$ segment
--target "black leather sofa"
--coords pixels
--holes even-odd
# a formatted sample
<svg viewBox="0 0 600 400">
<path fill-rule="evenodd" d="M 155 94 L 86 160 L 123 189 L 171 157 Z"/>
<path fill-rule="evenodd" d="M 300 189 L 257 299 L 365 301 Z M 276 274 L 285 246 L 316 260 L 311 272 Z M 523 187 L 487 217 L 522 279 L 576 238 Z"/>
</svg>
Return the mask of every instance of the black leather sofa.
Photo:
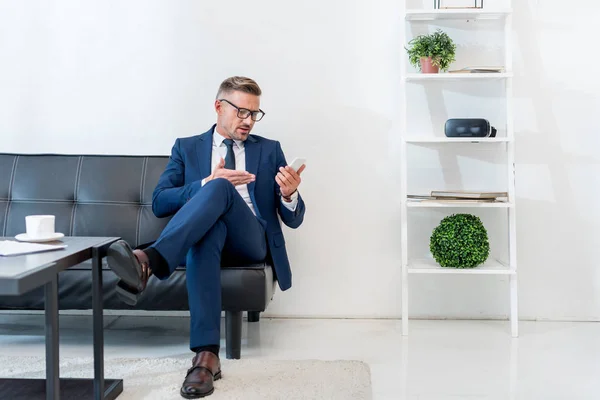
<svg viewBox="0 0 600 400">
<path fill-rule="evenodd" d="M 168 156 L 58 155 L 54 154 L 26 155 L 0 153 L 0 236 L 12 237 L 25 231 L 25 216 L 33 214 L 51 214 L 56 216 L 56 231 L 69 236 L 107 236 L 124 238 L 132 247 L 142 248 L 154 242 L 170 218 L 155 218 L 151 206 L 152 192 L 168 160 Z M 253 265 L 223 265 L 221 276 L 222 292 L 222 308 L 226 314 L 226 358 L 240 358 L 243 311 L 247 312 L 249 322 L 256 322 L 273 297 L 276 281 L 271 264 L 268 258 L 265 263 Z M 185 266 L 180 266 L 170 278 L 164 281 L 151 277 L 147 287 L 134 306 L 126 305 L 117 294 L 116 286 L 118 279 L 103 260 L 104 308 L 111 310 L 188 310 Z M 91 264 L 83 263 L 59 274 L 59 306 L 61 310 L 76 310 L 91 309 Z M 0 297 L 0 309 L 44 310 L 43 287 L 20 297 Z"/>
</svg>

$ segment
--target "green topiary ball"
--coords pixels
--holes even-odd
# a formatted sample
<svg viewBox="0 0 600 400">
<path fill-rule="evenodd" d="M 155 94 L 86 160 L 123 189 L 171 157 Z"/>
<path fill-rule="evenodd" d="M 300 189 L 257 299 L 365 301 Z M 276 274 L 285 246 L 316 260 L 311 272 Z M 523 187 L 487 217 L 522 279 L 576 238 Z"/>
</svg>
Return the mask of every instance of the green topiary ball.
<svg viewBox="0 0 600 400">
<path fill-rule="evenodd" d="M 488 258 L 490 249 L 487 232 L 480 219 L 476 216 L 468 214 L 455 214 L 444 218 L 434 230 L 430 239 L 430 250 L 436 262 L 443 267 L 452 268 L 473 268 L 485 262 Z"/>
</svg>

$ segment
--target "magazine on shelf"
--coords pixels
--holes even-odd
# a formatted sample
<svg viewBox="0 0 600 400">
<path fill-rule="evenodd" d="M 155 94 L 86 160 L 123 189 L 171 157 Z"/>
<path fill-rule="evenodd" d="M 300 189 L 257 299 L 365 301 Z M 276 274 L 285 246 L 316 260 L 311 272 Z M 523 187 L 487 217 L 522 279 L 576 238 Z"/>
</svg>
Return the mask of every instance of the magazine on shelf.
<svg viewBox="0 0 600 400">
<path fill-rule="evenodd" d="M 442 198 L 472 199 L 494 199 L 508 197 L 508 192 L 485 192 L 473 191 L 454 190 L 450 191 L 431 191 L 431 197 Z"/>
<path fill-rule="evenodd" d="M 461 69 L 447 71 L 450 73 L 500 73 L 505 72 L 505 71 L 504 67 L 500 66 L 473 66 L 469 67 L 465 67 Z"/>
<path fill-rule="evenodd" d="M 426 201 L 441 202 L 464 203 L 478 203 L 501 202 L 508 202 L 508 192 L 484 192 L 462 191 L 433 191 L 428 195 L 417 195 L 413 194 L 407 196 L 410 201 Z"/>
</svg>

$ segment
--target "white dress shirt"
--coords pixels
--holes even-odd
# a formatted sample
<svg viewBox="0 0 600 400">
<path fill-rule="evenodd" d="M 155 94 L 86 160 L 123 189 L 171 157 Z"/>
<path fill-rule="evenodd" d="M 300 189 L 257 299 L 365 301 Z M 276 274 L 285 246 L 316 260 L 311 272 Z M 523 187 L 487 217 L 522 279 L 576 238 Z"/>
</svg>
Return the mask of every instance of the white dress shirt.
<svg viewBox="0 0 600 400">
<path fill-rule="evenodd" d="M 223 142 L 226 138 L 219 134 L 215 127 L 213 138 L 211 164 L 211 174 L 213 173 L 221 158 L 225 159 L 227 152 L 227 146 Z M 246 169 L 245 150 L 244 141 L 234 140 L 233 149 L 235 157 L 236 170 L 245 171 Z M 249 193 L 247 184 L 235 186 L 237 190 L 248 206 L 254 215 L 257 215 Z M 298 200 L 298 192 L 296 191 L 291 197 L 291 202 L 288 203 L 281 198 L 282 204 L 291 211 L 295 211 Z M 201 181 L 203 186 L 205 183 L 206 178 Z"/>
</svg>

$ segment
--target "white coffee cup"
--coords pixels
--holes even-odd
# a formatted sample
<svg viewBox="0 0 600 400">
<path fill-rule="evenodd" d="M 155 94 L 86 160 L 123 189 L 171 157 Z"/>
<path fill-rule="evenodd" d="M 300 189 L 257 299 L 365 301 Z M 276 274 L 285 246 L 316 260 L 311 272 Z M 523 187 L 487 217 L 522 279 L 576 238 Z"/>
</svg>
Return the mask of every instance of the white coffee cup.
<svg viewBox="0 0 600 400">
<path fill-rule="evenodd" d="M 55 215 L 31 215 L 26 217 L 26 233 L 29 238 L 36 239 L 49 237 L 55 234 Z"/>
</svg>

